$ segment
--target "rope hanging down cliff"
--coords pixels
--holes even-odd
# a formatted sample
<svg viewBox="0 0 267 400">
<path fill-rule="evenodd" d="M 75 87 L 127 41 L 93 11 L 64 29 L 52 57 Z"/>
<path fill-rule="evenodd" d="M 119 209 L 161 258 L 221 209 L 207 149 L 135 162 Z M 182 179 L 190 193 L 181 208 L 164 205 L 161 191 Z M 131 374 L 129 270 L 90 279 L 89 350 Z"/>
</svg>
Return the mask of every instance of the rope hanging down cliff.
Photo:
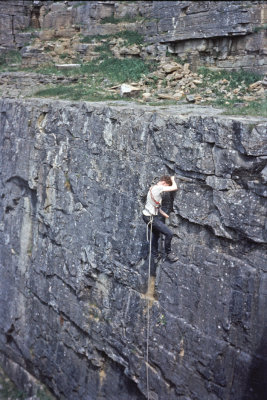
<svg viewBox="0 0 267 400">
<path fill-rule="evenodd" d="M 147 306 L 147 327 L 146 350 L 146 367 L 147 399 L 150 400 L 149 385 L 149 342 L 150 320 L 150 308 L 149 301 L 151 301 L 149 296 L 150 280 L 152 276 L 156 277 L 156 261 L 158 254 L 158 243 L 160 234 L 163 234 L 165 238 L 165 246 L 166 260 L 171 263 L 176 261 L 178 258 L 175 254 L 171 252 L 171 241 L 174 234 L 165 224 L 164 222 L 159 219 L 158 213 L 162 214 L 165 218 L 170 218 L 160 207 L 162 203 L 162 195 L 166 192 L 175 192 L 178 188 L 174 176 L 165 175 L 160 178 L 158 183 L 150 188 L 148 192 L 145 207 L 143 211 L 143 219 L 147 226 L 147 241 L 149 231 L 150 229 L 148 264 L 148 282 L 147 289 L 148 287 Z M 184 177 L 178 177 L 182 180 L 192 180 Z"/>
<path fill-rule="evenodd" d="M 147 331 L 146 350 L 146 373 L 147 393 L 147 399 L 150 400 L 149 387 L 149 369 L 148 371 L 149 366 L 148 361 L 149 363 L 149 337 L 150 323 L 149 304 L 149 298 L 147 298 Z M 147 226 L 151 225 L 150 226 L 150 231 L 149 250 L 149 256 L 148 261 L 149 259 L 148 268 L 148 286 L 149 288 L 149 284 L 151 267 L 152 239 L 152 232 L 153 216 L 151 216 L 151 218 Z"/>
</svg>

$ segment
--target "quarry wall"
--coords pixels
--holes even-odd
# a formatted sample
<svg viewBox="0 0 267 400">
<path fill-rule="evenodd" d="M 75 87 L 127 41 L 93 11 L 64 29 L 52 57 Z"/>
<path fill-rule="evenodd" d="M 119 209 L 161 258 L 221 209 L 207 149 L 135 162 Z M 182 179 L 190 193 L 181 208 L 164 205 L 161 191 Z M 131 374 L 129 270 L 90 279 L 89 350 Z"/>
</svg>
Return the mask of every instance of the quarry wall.
<svg viewBox="0 0 267 400">
<path fill-rule="evenodd" d="M 146 359 L 148 306 L 150 317 L 149 340 L 149 400 L 262 400 L 267 398 L 266 310 L 267 304 L 267 203 L 267 128 L 267 118 L 226 116 L 218 108 L 190 105 L 156 107 L 120 101 L 98 103 L 9 98 L 5 94 L 0 101 L 0 345 L 0 364 L 20 388 L 35 384 L 35 379 L 45 384 L 58 399 L 75 400 L 130 400 L 147 398 Z M 117 2 L 113 1 L 67 2 L 17 0 L 0 2 L 0 55 L 15 50 L 36 64 L 46 62 L 49 54 L 28 45 L 36 38 L 44 43 L 78 36 L 111 35 L 127 29 L 143 33 L 146 45 L 142 53 L 158 60 L 173 52 L 179 62 L 186 61 L 194 71 L 200 65 L 218 68 L 266 72 L 266 1 L 157 1 Z M 163 174 L 175 175 L 179 191 L 164 198 L 164 208 L 170 215 L 169 225 L 174 232 L 173 249 L 179 260 L 171 264 L 162 258 L 158 264 L 155 281 L 148 282 L 148 248 L 145 225 L 141 217 L 144 197 L 150 184 Z"/>
<path fill-rule="evenodd" d="M 175 233 L 173 249 L 180 259 L 172 264 L 162 260 L 157 269 L 155 288 L 150 294 L 149 386 L 151 399 L 262 400 L 267 394 L 264 378 L 267 369 L 266 346 L 266 301 L 267 297 L 266 258 L 266 160 L 267 152 L 266 131 L 267 121 L 263 118 L 223 116 L 220 110 L 187 105 L 161 108 L 120 103 L 115 104 L 37 100 L 5 99 L 0 102 L 1 150 L 0 190 L 1 194 L 0 225 L 0 343 L 1 363 L 9 373 L 14 365 L 46 384 L 59 399 L 146 399 L 146 341 L 148 270 L 146 232 L 141 216 L 143 196 L 154 179 L 164 173 L 176 175 L 179 189 L 169 201 L 170 227 Z"/>
<path fill-rule="evenodd" d="M 135 1 L 131 2 L 99 1 L 67 1 L 63 2 L 19 0 L 9 2 L 1 0 L 0 5 L 0 52 L 6 49 L 18 49 L 22 51 L 36 35 L 42 40 L 50 40 L 54 38 L 61 38 L 72 37 L 76 34 L 87 35 L 111 35 L 123 30 L 133 30 L 144 34 L 149 50 L 155 57 L 169 52 L 191 64 L 194 69 L 202 65 L 228 69 L 251 69 L 262 73 L 266 72 L 267 59 L 266 55 L 267 41 L 266 31 L 267 17 L 267 7 L 265 1 L 164 1 Z M 34 28 L 40 31 L 34 32 Z"/>
</svg>

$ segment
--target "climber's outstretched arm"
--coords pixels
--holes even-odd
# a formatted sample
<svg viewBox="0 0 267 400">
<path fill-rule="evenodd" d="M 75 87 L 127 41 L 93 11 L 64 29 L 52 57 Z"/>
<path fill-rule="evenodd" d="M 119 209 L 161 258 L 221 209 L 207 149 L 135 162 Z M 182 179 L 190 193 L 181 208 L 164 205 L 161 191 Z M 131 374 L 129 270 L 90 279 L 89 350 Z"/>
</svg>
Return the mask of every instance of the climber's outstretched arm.
<svg viewBox="0 0 267 400">
<path fill-rule="evenodd" d="M 171 177 L 172 183 L 172 185 L 170 186 L 164 186 L 164 187 L 163 191 L 166 192 L 170 191 L 174 191 L 178 189 L 178 187 L 175 181 L 174 176 Z"/>
</svg>

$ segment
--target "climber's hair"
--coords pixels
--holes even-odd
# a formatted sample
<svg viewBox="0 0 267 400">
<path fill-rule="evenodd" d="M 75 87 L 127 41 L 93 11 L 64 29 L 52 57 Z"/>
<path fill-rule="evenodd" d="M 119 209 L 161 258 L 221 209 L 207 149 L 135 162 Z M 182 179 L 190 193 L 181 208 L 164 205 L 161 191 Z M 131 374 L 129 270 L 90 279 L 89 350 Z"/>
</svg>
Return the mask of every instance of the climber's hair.
<svg viewBox="0 0 267 400">
<path fill-rule="evenodd" d="M 159 181 L 163 181 L 165 182 L 170 186 L 172 186 L 172 181 L 170 176 L 166 175 L 162 176 L 161 176 L 159 180 Z"/>
</svg>

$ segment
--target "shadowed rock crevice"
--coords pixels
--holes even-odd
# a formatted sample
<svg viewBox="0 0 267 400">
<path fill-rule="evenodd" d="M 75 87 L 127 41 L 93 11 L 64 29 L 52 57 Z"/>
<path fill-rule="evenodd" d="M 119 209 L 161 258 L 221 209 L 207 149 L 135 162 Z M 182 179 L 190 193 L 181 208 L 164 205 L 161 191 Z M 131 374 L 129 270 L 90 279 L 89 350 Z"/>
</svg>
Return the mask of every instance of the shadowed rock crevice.
<svg viewBox="0 0 267 400">
<path fill-rule="evenodd" d="M 13 184 L 17 186 L 20 190 L 21 192 L 20 196 L 23 197 L 29 195 L 31 200 L 32 214 L 34 215 L 36 214 L 37 200 L 37 194 L 35 189 L 31 189 L 28 182 L 24 179 L 19 176 L 13 176 L 9 178 L 5 181 L 8 187 L 8 184 Z M 16 197 L 18 198 L 13 199 L 13 203 L 16 207 L 20 199 L 20 197 Z M 8 206 L 6 207 L 13 210 L 12 206 Z"/>
</svg>

